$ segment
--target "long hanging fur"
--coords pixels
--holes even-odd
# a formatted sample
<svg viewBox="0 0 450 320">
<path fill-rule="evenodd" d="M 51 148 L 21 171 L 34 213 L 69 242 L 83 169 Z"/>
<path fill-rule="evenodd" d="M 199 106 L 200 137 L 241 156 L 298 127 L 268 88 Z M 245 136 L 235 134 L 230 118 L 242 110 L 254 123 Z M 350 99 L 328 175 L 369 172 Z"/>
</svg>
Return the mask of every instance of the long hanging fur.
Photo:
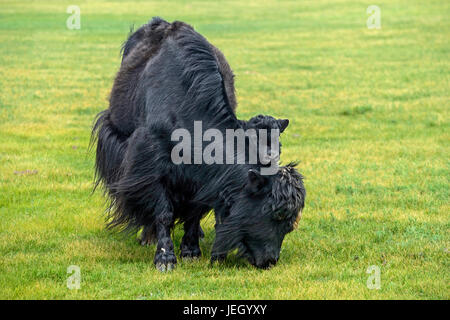
<svg viewBox="0 0 450 320">
<path fill-rule="evenodd" d="M 279 121 L 271 117 L 259 116 L 248 122 L 237 120 L 235 113 L 236 104 L 232 71 L 221 52 L 188 25 L 182 22 L 169 23 L 159 18 L 154 19 L 131 34 L 123 48 L 122 62 L 114 82 L 109 101 L 109 108 L 98 115 L 92 131 L 92 141 L 97 143 L 95 168 L 96 172 L 96 186 L 103 185 L 111 201 L 109 209 L 109 226 L 132 231 L 146 225 L 148 237 L 154 237 L 156 212 L 161 220 L 168 217 L 185 221 L 189 219 L 198 220 L 213 207 L 219 220 L 228 218 L 229 208 L 245 188 L 249 169 L 258 170 L 260 165 L 199 165 L 173 165 L 170 156 L 174 144 L 171 140 L 171 134 L 175 128 L 186 128 L 192 132 L 193 122 L 200 119 L 203 123 L 203 129 L 214 128 L 221 130 L 254 127 L 285 129 L 288 120 Z M 267 185 L 259 189 L 259 194 L 248 194 L 256 207 L 267 201 L 280 204 L 292 213 L 282 236 L 290 229 L 298 210 L 302 209 L 305 194 L 300 175 L 295 171 L 294 166 L 287 166 L 284 171 L 265 181 Z M 243 216 L 256 210 L 243 206 L 240 210 L 242 217 L 229 219 L 217 232 L 218 238 L 223 240 L 224 245 L 217 247 L 231 249 L 230 245 L 241 246 L 238 242 L 241 236 L 234 239 L 228 230 L 238 231 L 240 221 L 249 221 Z M 256 232 L 271 231 L 270 224 Z M 268 224 L 273 220 L 269 217 L 265 217 Z M 256 196 L 264 200 L 253 201 Z"/>
<path fill-rule="evenodd" d="M 170 154 L 170 145 L 165 146 L 167 153 L 157 152 L 153 150 L 137 151 L 142 135 L 147 135 L 146 141 L 158 141 L 150 136 L 158 131 L 138 129 L 141 124 L 137 120 L 145 111 L 145 105 L 137 93 L 141 87 L 139 82 L 146 65 L 158 54 L 165 42 L 174 41 L 180 49 L 178 53 L 182 66 L 180 67 L 182 84 L 186 91 L 183 97 L 183 102 L 178 111 L 185 115 L 196 113 L 212 112 L 214 118 L 210 122 L 219 126 L 232 121 L 234 126 L 239 125 L 233 111 L 236 104 L 232 71 L 221 52 L 209 43 L 188 25 L 181 22 L 169 23 L 159 18 L 155 18 L 148 24 L 143 26 L 131 34 L 122 49 L 123 55 L 121 67 L 116 77 L 110 97 L 110 108 L 98 114 L 92 132 L 92 144 L 97 143 L 95 168 L 96 172 L 95 186 L 103 185 L 111 200 L 109 208 L 109 226 L 124 229 L 133 229 L 152 223 L 152 217 L 147 213 L 153 209 L 148 207 L 144 193 L 151 193 L 154 180 L 159 178 L 139 172 L 137 177 L 131 170 L 132 164 L 140 160 L 150 162 L 150 157 L 155 155 Z M 165 124 L 159 126 L 164 132 L 155 133 L 165 135 L 165 140 L 171 140 Z M 155 159 L 152 163 L 169 163 L 170 159 Z M 156 149 L 155 145 L 150 144 L 142 147 Z M 205 110 L 197 110 L 198 105 L 205 106 Z M 165 172 L 163 167 L 159 172 Z"/>
</svg>

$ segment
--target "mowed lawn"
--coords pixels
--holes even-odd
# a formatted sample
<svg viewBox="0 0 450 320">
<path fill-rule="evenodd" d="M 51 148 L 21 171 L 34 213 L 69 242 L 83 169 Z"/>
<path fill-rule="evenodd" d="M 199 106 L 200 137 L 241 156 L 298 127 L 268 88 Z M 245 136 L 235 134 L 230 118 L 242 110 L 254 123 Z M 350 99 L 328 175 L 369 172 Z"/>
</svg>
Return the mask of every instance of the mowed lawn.
<svg viewBox="0 0 450 320">
<path fill-rule="evenodd" d="M 450 299 L 449 177 L 450 137 L 449 133 L 450 9 L 448 1 L 271 1 L 133 1 L 2 1 L 0 8 L 0 299 L 415 299 Z M 104 230 L 105 199 L 99 190 L 91 195 L 93 176 L 93 153 L 87 151 L 94 116 L 108 106 L 107 98 L 120 63 L 120 48 L 132 24 L 139 26 L 154 16 L 188 22 L 224 52 L 236 75 L 239 118 L 245 119 L 261 113 L 290 118 L 291 124 L 282 136 L 282 161 L 300 160 L 299 170 L 306 177 L 307 201 L 299 229 L 286 236 L 278 265 L 267 271 L 258 270 L 232 254 L 224 265 L 210 267 L 209 260 L 214 234 L 212 214 L 202 222 L 207 237 L 200 242 L 204 257 L 194 262 L 179 262 L 176 271 L 164 274 L 155 270 L 153 263 L 155 246 L 141 247 L 133 235 L 127 236 Z M 68 30 L 66 7 L 76 4 L 81 8 L 81 30 Z M 366 9 L 373 3 L 381 8 L 381 29 L 368 30 Z M 67 269 L 72 264 L 81 269 L 81 289 L 67 289 Z M 380 269 L 381 287 L 377 290 L 367 286 L 370 265 Z M 178 255 L 182 232 L 179 227 L 173 233 Z"/>
</svg>

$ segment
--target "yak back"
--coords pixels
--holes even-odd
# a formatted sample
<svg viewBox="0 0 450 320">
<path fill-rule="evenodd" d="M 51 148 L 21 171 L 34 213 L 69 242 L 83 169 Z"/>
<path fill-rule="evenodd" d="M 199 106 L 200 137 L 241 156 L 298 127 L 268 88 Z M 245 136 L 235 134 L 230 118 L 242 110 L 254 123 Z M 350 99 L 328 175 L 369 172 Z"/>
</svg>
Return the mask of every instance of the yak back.
<svg viewBox="0 0 450 320">
<path fill-rule="evenodd" d="M 235 113 L 236 103 L 233 73 L 223 54 L 189 25 L 178 21 L 170 23 L 159 18 L 153 18 L 148 24 L 144 25 L 130 35 L 123 47 L 123 54 L 121 66 L 116 76 L 110 96 L 110 119 L 118 134 L 128 137 L 140 126 L 161 122 L 169 123 L 173 127 L 191 127 L 193 120 L 201 120 L 209 126 L 232 125 L 236 123 Z"/>
</svg>

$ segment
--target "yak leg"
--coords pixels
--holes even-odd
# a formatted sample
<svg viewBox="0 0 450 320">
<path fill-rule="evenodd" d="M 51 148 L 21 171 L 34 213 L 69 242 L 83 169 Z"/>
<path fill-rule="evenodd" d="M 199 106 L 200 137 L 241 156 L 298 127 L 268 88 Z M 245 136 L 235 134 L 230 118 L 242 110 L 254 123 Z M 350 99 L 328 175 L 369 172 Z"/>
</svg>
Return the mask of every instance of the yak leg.
<svg viewBox="0 0 450 320">
<path fill-rule="evenodd" d="M 211 257 L 210 262 L 211 260 L 211 264 L 215 264 L 213 263 L 217 262 L 221 263 L 224 262 L 227 256 L 227 252 L 218 252 L 216 248 L 217 246 L 217 245 L 216 241 L 215 241 L 212 248 Z M 217 225 L 216 228 L 217 230 Z"/>
<path fill-rule="evenodd" d="M 180 248 L 181 250 L 181 258 L 185 259 L 186 258 L 199 258 L 201 255 L 201 251 L 199 245 L 199 239 L 201 230 L 200 226 L 200 222 L 201 216 L 194 216 L 194 217 L 184 222 L 184 236 L 183 236 Z"/>
<path fill-rule="evenodd" d="M 199 258 L 201 255 L 201 251 L 199 245 L 199 238 L 203 238 L 204 236 L 203 230 L 201 229 L 200 222 L 201 218 L 211 209 L 209 207 L 201 206 L 184 206 L 188 208 L 188 219 L 184 219 L 184 236 L 183 236 L 180 248 L 181 250 L 181 258 Z"/>
<path fill-rule="evenodd" d="M 154 259 L 155 264 L 157 269 L 163 272 L 172 270 L 175 266 L 177 262 L 174 252 L 174 246 L 170 235 L 170 231 L 174 223 L 174 216 L 172 206 L 170 201 L 167 197 L 164 189 L 162 189 L 155 210 L 155 222 L 157 243 L 157 247 Z"/>
<path fill-rule="evenodd" d="M 140 236 L 138 240 L 141 245 L 144 246 L 148 246 L 153 244 L 156 243 L 156 229 L 154 224 L 150 225 L 145 225 Z"/>
<path fill-rule="evenodd" d="M 217 240 L 217 232 L 218 228 L 222 223 L 225 218 L 229 215 L 229 207 L 225 205 L 221 206 L 218 206 L 215 210 L 215 216 L 216 222 L 215 226 L 216 232 L 216 239 L 214 242 L 211 254 L 211 263 L 217 262 L 222 263 L 220 262 L 226 261 L 225 260 L 227 256 L 227 252 L 222 252 L 221 250 L 217 250 L 218 245 Z"/>
</svg>

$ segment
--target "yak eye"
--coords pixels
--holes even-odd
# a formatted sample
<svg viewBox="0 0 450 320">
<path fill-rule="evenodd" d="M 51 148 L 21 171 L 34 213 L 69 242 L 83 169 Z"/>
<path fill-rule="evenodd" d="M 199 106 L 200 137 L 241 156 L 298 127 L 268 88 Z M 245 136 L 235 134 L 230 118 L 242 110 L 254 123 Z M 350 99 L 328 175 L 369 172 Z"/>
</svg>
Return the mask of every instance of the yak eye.
<svg viewBox="0 0 450 320">
<path fill-rule="evenodd" d="M 274 212 L 272 217 L 273 217 L 274 220 L 276 220 L 280 221 L 286 219 L 286 212 L 282 210 L 279 210 Z"/>
</svg>

